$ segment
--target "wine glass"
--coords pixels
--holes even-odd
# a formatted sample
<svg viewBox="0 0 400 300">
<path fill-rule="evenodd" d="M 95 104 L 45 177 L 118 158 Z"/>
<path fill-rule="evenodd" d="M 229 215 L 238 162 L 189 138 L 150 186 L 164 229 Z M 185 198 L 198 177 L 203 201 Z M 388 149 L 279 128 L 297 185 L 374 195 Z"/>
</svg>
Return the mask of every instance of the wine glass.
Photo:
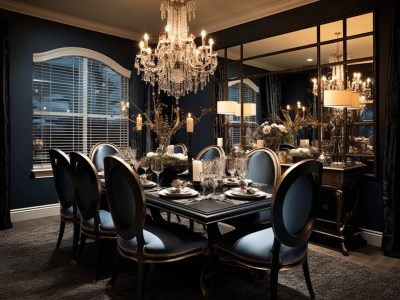
<svg viewBox="0 0 400 300">
<path fill-rule="evenodd" d="M 158 157 L 154 157 L 151 162 L 151 168 L 152 172 L 156 174 L 157 178 L 157 186 L 158 190 L 160 188 L 159 179 L 159 175 L 163 172 L 164 168 L 163 162 L 162 158 Z"/>
<path fill-rule="evenodd" d="M 144 171 L 145 176 L 146 174 L 146 180 L 147 178 L 147 171 L 150 167 L 150 163 L 148 159 L 144 157 L 143 157 L 140 162 L 140 169 L 141 167 Z"/>
<path fill-rule="evenodd" d="M 202 195 L 204 199 L 205 197 L 205 191 L 208 186 L 207 178 L 205 177 L 203 172 L 200 172 L 199 174 L 200 184 L 202 188 Z"/>
<path fill-rule="evenodd" d="M 226 164 L 227 172 L 230 174 L 231 178 L 234 178 L 237 170 L 237 158 L 235 157 L 228 157 L 226 160 Z"/>
</svg>

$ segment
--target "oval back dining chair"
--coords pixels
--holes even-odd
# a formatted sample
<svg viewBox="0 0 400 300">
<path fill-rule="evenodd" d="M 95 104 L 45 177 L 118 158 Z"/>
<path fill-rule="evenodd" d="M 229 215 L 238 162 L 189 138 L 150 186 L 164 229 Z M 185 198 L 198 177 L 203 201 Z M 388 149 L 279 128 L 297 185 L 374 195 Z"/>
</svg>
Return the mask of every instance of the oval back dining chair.
<svg viewBox="0 0 400 300">
<path fill-rule="evenodd" d="M 222 147 L 216 145 L 212 145 L 204 148 L 197 154 L 196 159 L 196 160 L 200 160 L 204 159 L 205 160 L 209 160 L 217 158 L 221 158 L 225 157 L 225 153 Z"/>
<path fill-rule="evenodd" d="M 86 242 L 87 237 L 91 238 L 95 240 L 94 281 L 97 281 L 99 261 L 100 261 L 100 240 L 116 240 L 116 233 L 110 212 L 107 211 L 100 208 L 102 196 L 102 189 L 100 179 L 96 168 L 93 162 L 85 154 L 78 152 L 72 152 L 70 155 L 73 179 L 76 193 L 76 197 L 75 197 L 81 220 L 81 240 L 79 250 L 77 256 L 77 261 L 79 261 Z"/>
<path fill-rule="evenodd" d="M 319 204 L 321 188 L 322 164 L 317 161 L 311 159 L 298 162 L 289 168 L 280 178 L 273 195 L 271 210 L 272 227 L 258 231 L 248 230 L 235 230 L 214 239 L 214 245 L 218 255 L 226 255 L 233 259 L 241 266 L 270 271 L 271 299 L 277 299 L 278 275 L 280 270 L 302 265 L 304 275 L 311 298 L 315 298 L 310 276 L 307 257 L 308 243 L 313 227 Z"/>
<path fill-rule="evenodd" d="M 89 158 L 92 160 L 98 171 L 103 171 L 104 169 L 104 158 L 109 155 L 113 155 L 120 152 L 120 149 L 115 145 L 111 143 L 103 142 L 94 145 L 91 149 L 89 154 Z"/>
<path fill-rule="evenodd" d="M 73 223 L 73 239 L 72 262 L 74 262 L 79 239 L 79 233 L 80 219 L 78 215 L 75 200 L 75 194 L 72 176 L 69 156 L 59 149 L 55 148 L 49 150 L 49 155 L 53 171 L 54 181 L 59 203 L 60 203 L 60 227 L 59 234 L 56 246 L 59 247 L 63 237 L 66 223 Z"/>
<path fill-rule="evenodd" d="M 185 155 L 187 155 L 187 149 L 186 145 L 182 143 L 179 143 L 174 145 L 174 153 L 181 153 Z"/>
<path fill-rule="evenodd" d="M 255 183 L 259 184 L 276 185 L 281 176 L 281 168 L 279 160 L 275 152 L 267 148 L 259 148 L 261 149 L 256 149 L 250 152 L 246 155 L 247 166 L 248 170 L 246 178 L 251 180 Z M 225 222 L 238 228 L 251 227 L 259 229 L 269 227 L 271 223 L 271 213 L 270 208 L 267 208 L 258 212 L 232 219 Z"/>
<path fill-rule="evenodd" d="M 143 299 L 143 288 L 145 279 L 144 268 L 144 264 L 149 263 L 160 263 L 173 262 L 203 253 L 203 249 L 207 246 L 207 240 L 199 233 L 192 232 L 182 225 L 174 224 L 164 221 L 154 221 L 146 217 L 146 202 L 143 188 L 138 175 L 129 164 L 120 158 L 115 156 L 109 156 L 105 158 L 105 177 L 107 196 L 111 213 L 118 235 L 116 265 L 111 279 L 108 285 L 113 286 L 117 277 L 122 257 L 131 260 L 136 261 L 138 265 L 138 298 Z"/>
</svg>

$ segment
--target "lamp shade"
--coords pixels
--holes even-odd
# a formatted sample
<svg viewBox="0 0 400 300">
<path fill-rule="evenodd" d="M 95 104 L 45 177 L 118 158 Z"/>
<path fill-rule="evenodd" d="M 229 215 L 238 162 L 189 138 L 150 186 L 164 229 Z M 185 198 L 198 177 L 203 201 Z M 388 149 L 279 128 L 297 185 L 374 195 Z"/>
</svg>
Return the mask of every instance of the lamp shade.
<svg viewBox="0 0 400 300">
<path fill-rule="evenodd" d="M 223 114 L 227 115 L 231 114 L 232 115 L 236 113 L 236 106 L 237 102 L 235 101 L 217 101 L 217 113 L 219 114 Z"/>
<path fill-rule="evenodd" d="M 341 108 L 350 107 L 352 103 L 352 96 L 353 92 L 350 90 L 325 90 L 324 93 L 324 106 L 326 107 L 330 107 Z"/>
<path fill-rule="evenodd" d="M 360 94 L 357 92 L 353 92 L 352 95 L 352 100 L 351 107 L 348 107 L 348 109 L 360 109 Z"/>
<path fill-rule="evenodd" d="M 243 116 L 255 116 L 256 114 L 256 103 L 243 103 Z M 241 105 L 240 103 L 236 103 L 236 108 L 235 115 L 237 116 L 241 116 Z"/>
</svg>

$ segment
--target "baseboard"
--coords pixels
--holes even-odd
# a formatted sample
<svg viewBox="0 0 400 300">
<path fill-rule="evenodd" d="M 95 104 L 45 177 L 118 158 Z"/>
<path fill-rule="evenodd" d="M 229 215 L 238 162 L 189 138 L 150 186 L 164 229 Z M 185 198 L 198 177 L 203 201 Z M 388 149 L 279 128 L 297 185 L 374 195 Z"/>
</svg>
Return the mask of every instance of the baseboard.
<svg viewBox="0 0 400 300">
<path fill-rule="evenodd" d="M 367 229 L 361 228 L 361 236 L 366 240 L 368 245 L 376 246 L 377 247 L 381 247 L 382 239 L 382 232 L 375 231 Z"/>
<path fill-rule="evenodd" d="M 47 205 L 25 208 L 11 210 L 11 218 L 12 222 L 16 222 L 26 220 L 59 215 L 59 203 L 55 204 Z M 381 232 L 361 228 L 361 235 L 367 242 L 370 245 L 378 247 L 381 247 L 382 236 Z"/>
<path fill-rule="evenodd" d="M 31 207 L 16 209 L 14 209 L 10 211 L 11 219 L 12 222 L 16 222 L 20 221 L 40 218 L 52 216 L 61 214 L 60 213 L 60 207 L 58 203 L 54 204 L 46 205 Z"/>
</svg>

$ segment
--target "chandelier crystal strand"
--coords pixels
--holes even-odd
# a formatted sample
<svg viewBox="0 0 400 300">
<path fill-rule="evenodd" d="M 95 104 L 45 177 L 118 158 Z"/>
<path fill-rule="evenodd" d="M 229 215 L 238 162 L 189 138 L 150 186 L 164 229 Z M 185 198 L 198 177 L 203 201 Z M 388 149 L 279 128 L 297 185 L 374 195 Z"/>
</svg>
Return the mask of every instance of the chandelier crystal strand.
<svg viewBox="0 0 400 300">
<path fill-rule="evenodd" d="M 157 82 L 159 93 L 162 89 L 169 96 L 175 97 L 177 101 L 180 97 L 192 92 L 197 93 L 198 89 L 204 89 L 210 78 L 214 73 L 217 66 L 217 53 L 213 51 L 213 40 L 210 38 L 207 44 L 205 40 L 206 35 L 204 30 L 201 34 L 202 40 L 201 46 L 197 47 L 194 41 L 195 36 L 189 32 L 188 21 L 194 19 L 196 7 L 194 0 L 161 0 L 161 20 L 167 19 L 167 23 L 165 31 L 160 33 L 158 43 L 156 49 L 152 50 L 148 44 L 149 37 L 146 33 L 143 40 L 139 42 L 140 52 L 136 55 L 134 67 L 138 69 L 138 75 L 142 74 L 142 79 L 154 86 Z"/>
</svg>

